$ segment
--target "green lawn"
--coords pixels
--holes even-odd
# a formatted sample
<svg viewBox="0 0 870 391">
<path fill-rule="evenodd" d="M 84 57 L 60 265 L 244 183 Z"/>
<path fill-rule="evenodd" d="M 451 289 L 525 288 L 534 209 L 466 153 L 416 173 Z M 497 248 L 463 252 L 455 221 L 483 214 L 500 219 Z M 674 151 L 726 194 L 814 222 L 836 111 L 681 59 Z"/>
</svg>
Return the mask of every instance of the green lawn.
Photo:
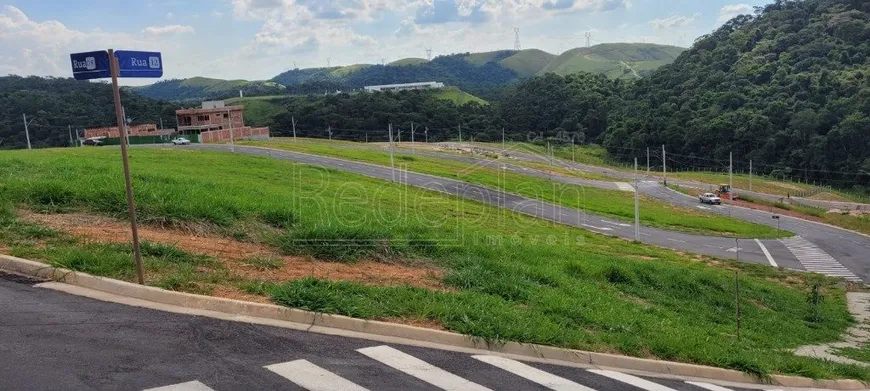
<svg viewBox="0 0 870 391">
<path fill-rule="evenodd" d="M 409 154 L 399 154 L 395 156 L 397 166 L 411 171 L 461 180 L 563 205 L 626 221 L 634 221 L 634 195 L 630 192 L 576 186 L 483 166 L 472 167 L 465 163 L 452 160 Z M 688 232 L 725 236 L 760 238 L 782 237 L 791 236 L 789 232 L 777 230 L 763 225 L 751 223 L 698 210 L 674 206 L 651 198 L 643 197 L 640 218 L 642 223 L 649 226 Z M 270 141 L 250 141 L 243 144 L 297 151 L 360 161 L 389 166 L 390 162 L 389 152 L 364 148 L 350 148 L 321 141 L 309 142 L 304 140 L 278 139 Z"/>
<path fill-rule="evenodd" d="M 140 217 L 147 224 L 206 224 L 235 232 L 256 223 L 270 225 L 279 232 L 263 236 L 249 235 L 247 240 L 264 240 L 284 252 L 351 264 L 362 258 L 444 268 L 446 290 L 437 291 L 408 287 L 382 287 L 310 278 L 276 284 L 237 280 L 202 259 L 166 247 L 147 250 L 146 272 L 159 276 L 150 283 L 173 289 L 200 291 L 203 285 L 188 286 L 192 273 L 204 282 L 241 284 L 250 292 L 266 295 L 278 304 L 369 319 L 420 319 L 439 324 L 448 329 L 495 341 L 508 340 L 720 366 L 757 374 L 784 373 L 821 378 L 845 377 L 870 380 L 870 369 L 792 355 L 788 350 L 801 345 L 833 342 L 853 322 L 846 309 L 844 290 L 837 280 L 762 266 L 689 256 L 546 222 L 463 199 L 345 173 L 259 157 L 167 148 L 131 150 L 131 165 Z M 52 239 L 52 232 L 37 226 L 22 227 L 12 214 L 11 207 L 22 204 L 41 211 L 86 211 L 123 217 L 125 210 L 123 182 L 117 149 L 77 149 L 0 152 L 0 201 L 0 243 L 14 254 L 30 255 L 71 268 L 131 280 L 133 267 L 125 246 L 94 247 L 66 239 Z M 822 285 L 821 321 L 814 323 L 806 292 L 814 282 Z M 736 338 L 734 272 L 740 274 L 741 339 Z"/>
</svg>

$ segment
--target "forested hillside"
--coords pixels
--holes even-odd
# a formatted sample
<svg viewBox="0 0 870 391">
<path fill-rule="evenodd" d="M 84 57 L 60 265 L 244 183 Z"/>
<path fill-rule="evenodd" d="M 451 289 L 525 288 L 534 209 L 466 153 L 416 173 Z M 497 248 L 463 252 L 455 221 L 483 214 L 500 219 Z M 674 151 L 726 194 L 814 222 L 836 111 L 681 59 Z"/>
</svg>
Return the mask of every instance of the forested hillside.
<svg viewBox="0 0 870 391">
<path fill-rule="evenodd" d="M 634 44 L 602 44 L 586 48 L 573 49 L 559 56 L 535 49 L 517 51 L 509 50 L 475 53 L 462 53 L 436 57 L 431 61 L 419 58 L 406 58 L 384 65 L 358 64 L 324 68 L 294 69 L 282 73 L 269 81 L 222 80 L 199 77 L 163 81 L 134 89 L 146 97 L 167 100 L 206 100 L 238 97 L 238 91 L 243 90 L 245 96 L 263 96 L 287 94 L 317 94 L 355 91 L 367 85 L 428 81 L 440 81 L 487 100 L 500 100 L 505 88 L 527 78 L 552 72 L 563 75 L 581 72 L 602 73 L 611 78 L 635 79 L 662 65 L 672 62 L 683 49 L 671 46 L 632 43 Z"/>
<path fill-rule="evenodd" d="M 442 99 L 436 94 L 426 91 L 408 91 L 396 93 L 346 94 L 324 96 L 302 96 L 285 98 L 279 103 L 286 108 L 285 112 L 276 116 L 272 128 L 273 135 L 292 136 L 292 118 L 297 121 L 297 136 L 328 137 L 327 129 L 332 130 L 332 137 L 338 139 L 365 141 L 387 141 L 387 125 L 392 123 L 397 133 L 401 130 L 405 140 L 409 140 L 411 124 L 415 124 L 419 129 L 417 133 L 419 140 L 424 140 L 424 129 L 429 128 L 429 139 L 441 141 L 458 138 L 458 126 L 463 126 L 464 139 L 491 140 L 500 139 L 502 122 L 494 106 L 480 104 L 476 102 L 459 105 L 450 100 Z"/>
<path fill-rule="evenodd" d="M 611 111 L 621 103 L 621 96 L 630 84 L 620 80 L 612 80 L 601 74 L 580 73 L 563 77 L 552 73 L 545 76 L 531 79 L 516 86 L 509 91 L 500 105 L 500 114 L 512 139 L 516 139 L 530 133 L 536 136 L 526 136 L 526 139 L 539 136 L 569 140 L 573 137 L 576 143 L 596 141 L 609 125 Z"/>
<path fill-rule="evenodd" d="M 854 0 L 816 0 L 794 1 L 779 0 L 763 8 L 757 15 L 735 18 L 710 35 L 699 38 L 693 47 L 672 64 L 661 68 L 636 84 L 626 95 L 623 109 L 613 113 L 614 122 L 603 141 L 610 151 L 620 153 L 628 149 L 666 144 L 669 150 L 686 157 L 685 164 L 703 165 L 706 159 L 727 160 L 731 151 L 743 167 L 753 158 L 756 170 L 777 171 L 785 175 L 843 185 L 868 182 L 868 175 L 855 173 L 870 171 L 870 2 Z"/>
<path fill-rule="evenodd" d="M 29 128 L 31 141 L 33 148 L 39 148 L 70 145 L 69 129 L 75 130 L 87 127 L 106 126 L 114 126 L 116 122 L 111 85 L 63 78 L 51 78 L 8 76 L 0 78 L 0 149 L 25 148 L 27 146 L 22 114 L 26 114 L 31 122 Z M 162 116 L 167 127 L 174 127 L 174 114 L 175 106 L 166 102 L 151 100 L 122 90 L 122 98 L 127 116 L 137 123 L 149 122 L 157 124 Z"/>
<path fill-rule="evenodd" d="M 496 61 L 491 61 L 481 64 L 476 64 L 466 60 L 465 55 L 438 56 L 431 61 L 417 64 L 395 66 L 391 65 L 375 65 L 359 67 L 355 71 L 338 74 L 334 71 L 342 68 L 295 69 L 276 76 L 273 80 L 287 87 L 289 92 L 304 94 L 354 90 L 370 85 L 416 82 L 421 81 L 437 81 L 457 87 L 474 95 L 489 99 L 498 98 L 499 90 L 516 81 L 517 75 L 513 71 L 502 66 Z"/>
<path fill-rule="evenodd" d="M 231 97 L 237 97 L 240 90 L 246 96 L 278 95 L 285 92 L 285 87 L 277 83 L 269 81 L 224 80 L 200 77 L 185 79 L 175 79 L 162 81 L 146 86 L 132 88 L 141 95 L 154 99 L 181 101 L 186 100 L 196 101 L 209 100 L 216 100 Z"/>
</svg>

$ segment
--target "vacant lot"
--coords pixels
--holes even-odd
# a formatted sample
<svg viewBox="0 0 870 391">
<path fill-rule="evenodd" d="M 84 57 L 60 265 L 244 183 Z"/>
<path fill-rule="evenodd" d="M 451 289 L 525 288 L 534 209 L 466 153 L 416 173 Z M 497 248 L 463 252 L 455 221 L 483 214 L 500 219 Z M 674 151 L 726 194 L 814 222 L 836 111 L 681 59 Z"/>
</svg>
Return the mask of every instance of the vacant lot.
<svg viewBox="0 0 870 391">
<path fill-rule="evenodd" d="M 521 195 L 631 222 L 634 218 L 634 195 L 630 192 L 585 187 L 555 182 L 542 178 L 510 172 L 487 166 L 475 166 L 452 160 L 409 154 L 396 154 L 394 158 L 397 167 L 410 171 L 445 177 L 482 185 Z M 694 209 L 675 206 L 643 196 L 640 215 L 641 223 L 649 226 L 693 233 L 750 238 L 769 238 L 791 236 L 789 232 L 777 230 L 764 225 L 751 223 Z M 388 152 L 320 141 L 312 142 L 283 140 L 248 142 L 244 144 L 297 151 L 390 166 L 390 156 Z"/>
<path fill-rule="evenodd" d="M 787 350 L 798 346 L 834 341 L 853 322 L 846 309 L 844 287 L 831 278 L 686 255 L 551 224 L 473 202 L 344 173 L 261 158 L 214 152 L 165 149 L 132 149 L 131 162 L 140 216 L 150 232 L 145 250 L 148 283 L 172 289 L 272 301 L 283 305 L 370 319 L 384 319 L 458 331 L 494 341 L 510 340 L 713 365 L 762 374 L 774 372 L 813 376 L 870 379 L 869 369 L 794 356 Z M 134 278 L 129 246 L 96 240 L 119 235 L 110 228 L 118 220 L 86 220 L 90 218 L 123 217 L 125 210 L 123 183 L 117 149 L 79 149 L 0 152 L 0 246 L 12 253 L 84 271 L 129 280 Z M 424 279 L 390 283 L 337 274 L 289 273 L 294 268 L 305 268 L 305 261 L 320 265 L 333 264 L 364 268 L 379 264 L 420 271 Z M 229 256 L 210 251 L 204 241 L 232 240 L 253 250 Z M 813 284 L 820 284 L 824 297 L 817 322 L 806 295 Z M 739 271 L 742 330 L 737 338 L 734 274 Z M 89 235 L 79 231 L 83 225 L 105 225 L 106 232 Z"/>
</svg>

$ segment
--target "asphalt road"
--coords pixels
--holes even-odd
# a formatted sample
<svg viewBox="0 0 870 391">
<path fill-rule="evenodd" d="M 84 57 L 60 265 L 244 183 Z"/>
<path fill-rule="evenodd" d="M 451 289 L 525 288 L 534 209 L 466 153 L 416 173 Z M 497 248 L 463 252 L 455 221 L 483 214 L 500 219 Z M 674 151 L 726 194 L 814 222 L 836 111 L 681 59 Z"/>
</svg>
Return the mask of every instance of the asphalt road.
<svg viewBox="0 0 870 391">
<path fill-rule="evenodd" d="M 162 387 L 177 391 L 204 390 L 326 390 L 363 388 L 373 390 L 435 390 L 451 384 L 457 389 L 528 390 L 550 390 L 535 381 L 560 382 L 571 390 L 581 385 L 597 390 L 636 390 L 662 386 L 677 390 L 696 391 L 705 389 L 679 380 L 594 373 L 586 369 L 548 364 L 511 362 L 491 364 L 470 354 L 380 342 L 166 312 L 100 301 L 35 286 L 36 281 L 0 272 L 0 390 L 143 390 Z M 652 383 L 639 388 L 629 384 L 638 378 Z"/>
<path fill-rule="evenodd" d="M 409 185 L 459 196 L 529 215 L 542 219 L 627 239 L 634 239 L 634 225 L 565 207 L 525 197 L 504 193 L 498 190 L 440 177 L 403 171 L 395 174 L 398 180 Z M 738 259 L 739 247 L 739 260 L 768 265 L 770 261 L 758 243 L 753 240 L 734 241 L 736 239 L 682 233 L 641 226 L 639 238 L 641 242 L 682 251 L 733 259 Z M 235 152 L 259 156 L 264 156 L 350 172 L 385 180 L 392 180 L 394 174 L 392 168 L 347 160 L 309 154 L 245 146 L 235 146 Z M 763 244 L 779 266 L 802 270 L 803 266 L 788 249 L 777 240 L 762 240 Z M 179 148 L 227 151 L 230 147 L 225 145 L 205 144 L 196 144 Z M 535 172 L 530 169 L 527 174 Z M 870 273 L 865 277 L 870 279 Z"/>
</svg>

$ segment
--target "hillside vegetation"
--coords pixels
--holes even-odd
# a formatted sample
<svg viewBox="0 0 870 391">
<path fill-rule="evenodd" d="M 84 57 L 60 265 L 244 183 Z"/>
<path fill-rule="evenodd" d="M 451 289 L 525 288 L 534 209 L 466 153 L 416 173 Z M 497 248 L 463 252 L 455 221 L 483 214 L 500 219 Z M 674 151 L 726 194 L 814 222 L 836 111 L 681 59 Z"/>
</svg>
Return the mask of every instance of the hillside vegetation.
<svg viewBox="0 0 870 391">
<path fill-rule="evenodd" d="M 75 139 L 77 132 L 86 127 L 115 126 L 116 122 L 111 85 L 104 83 L 95 83 L 64 78 L 52 78 L 8 76 L 0 78 L 0 149 L 27 148 L 27 143 L 22 114 L 26 114 L 30 123 L 29 129 L 32 148 L 40 148 L 70 145 L 70 132 Z M 121 93 L 127 116 L 133 119 L 134 123 L 150 123 L 159 124 L 162 117 L 165 127 L 174 127 L 174 116 L 175 105 L 142 97 L 122 88 Z"/>
<path fill-rule="evenodd" d="M 636 84 L 626 95 L 623 109 L 613 115 L 614 121 L 603 142 L 611 152 L 618 153 L 635 148 L 666 145 L 671 153 L 683 155 L 681 163 L 714 170 L 721 168 L 709 159 L 726 161 L 732 151 L 741 171 L 745 171 L 751 158 L 756 170 L 805 181 L 820 180 L 843 187 L 870 183 L 870 72 L 870 2 L 847 0 L 817 0 L 789 1 L 779 0 L 760 10 L 759 14 L 739 16 L 709 35 L 700 38 L 689 51 Z"/>
<path fill-rule="evenodd" d="M 206 100 L 221 99 L 234 96 L 239 96 L 239 90 L 246 96 L 261 95 L 272 95 L 285 93 L 285 87 L 272 81 L 225 80 L 199 77 L 184 79 L 177 79 L 161 81 L 148 86 L 138 87 L 133 87 L 134 91 L 146 97 L 164 100 Z"/>
<path fill-rule="evenodd" d="M 149 86 L 134 88 L 142 95 L 156 99 L 175 100 L 220 99 L 236 97 L 240 88 L 246 96 L 289 93 L 300 94 L 318 94 L 357 90 L 367 85 L 387 84 L 426 81 L 440 81 L 488 100 L 500 99 L 503 88 L 527 78 L 552 72 L 564 75 L 580 72 L 602 73 L 612 78 L 637 78 L 662 65 L 669 63 L 684 49 L 652 44 L 602 44 L 587 48 L 573 49 L 559 56 L 535 48 L 518 51 L 508 50 L 477 53 L 464 53 L 440 56 L 430 60 L 419 58 L 404 58 L 385 65 L 359 64 L 322 68 L 293 69 L 279 74 L 270 81 L 223 80 L 198 77 L 189 79 L 162 81 Z"/>
</svg>

